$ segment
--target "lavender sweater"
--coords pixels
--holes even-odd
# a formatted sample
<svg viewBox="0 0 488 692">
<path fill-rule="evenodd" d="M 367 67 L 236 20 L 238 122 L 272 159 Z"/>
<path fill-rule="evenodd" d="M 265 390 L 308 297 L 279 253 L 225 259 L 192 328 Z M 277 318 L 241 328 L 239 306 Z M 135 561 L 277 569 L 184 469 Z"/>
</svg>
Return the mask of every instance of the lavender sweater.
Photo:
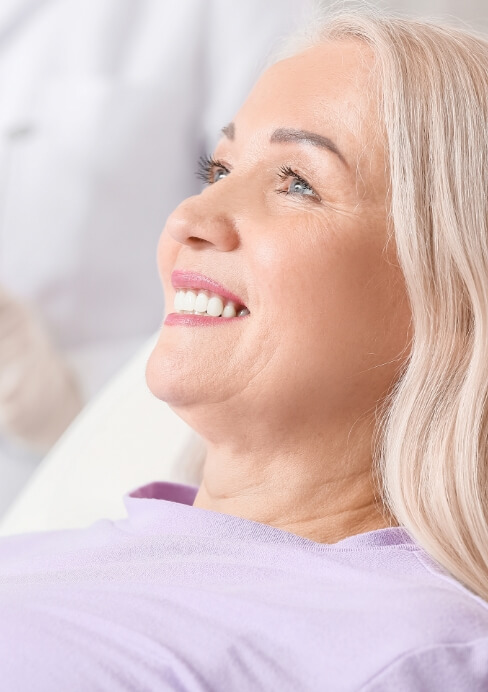
<svg viewBox="0 0 488 692">
<path fill-rule="evenodd" d="M 417 546 L 403 528 L 387 528 L 353 536 L 332 544 L 321 544 L 265 524 L 191 506 L 198 488 L 176 483 L 156 482 L 123 497 L 129 517 L 115 522 L 103 519 L 84 529 L 19 535 L 0 539 L 0 689 L 4 692 L 157 692 L 167 690 L 235 692 L 279 691 L 376 692 L 488 692 L 488 605 L 447 575 Z"/>
</svg>

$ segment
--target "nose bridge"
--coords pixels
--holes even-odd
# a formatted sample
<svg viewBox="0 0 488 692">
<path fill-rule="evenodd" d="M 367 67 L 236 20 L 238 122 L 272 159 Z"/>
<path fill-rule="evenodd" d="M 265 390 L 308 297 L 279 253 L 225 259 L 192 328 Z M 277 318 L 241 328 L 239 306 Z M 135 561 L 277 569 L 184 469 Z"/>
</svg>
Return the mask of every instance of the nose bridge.
<svg viewBox="0 0 488 692">
<path fill-rule="evenodd" d="M 221 251 L 229 251 L 235 249 L 239 243 L 239 236 L 236 225 L 236 218 L 232 208 L 226 201 L 226 195 L 222 194 L 227 181 L 223 180 L 216 183 L 199 195 L 191 197 L 183 201 L 168 219 L 167 226 L 168 233 L 178 242 L 194 247 L 211 245 Z M 221 187 L 220 191 L 215 188 Z"/>
</svg>

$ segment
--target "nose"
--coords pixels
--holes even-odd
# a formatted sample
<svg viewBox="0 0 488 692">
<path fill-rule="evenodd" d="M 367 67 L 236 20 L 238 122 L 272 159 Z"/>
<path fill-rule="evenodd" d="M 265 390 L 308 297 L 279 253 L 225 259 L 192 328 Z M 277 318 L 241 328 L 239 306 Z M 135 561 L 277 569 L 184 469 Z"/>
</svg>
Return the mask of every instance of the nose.
<svg viewBox="0 0 488 692">
<path fill-rule="evenodd" d="M 166 224 L 166 232 L 176 241 L 196 249 L 212 247 L 220 251 L 226 252 L 234 250 L 239 244 L 239 235 L 235 219 L 230 212 L 220 208 L 216 200 L 209 190 L 199 195 L 191 197 L 182 202 L 169 217 Z"/>
</svg>

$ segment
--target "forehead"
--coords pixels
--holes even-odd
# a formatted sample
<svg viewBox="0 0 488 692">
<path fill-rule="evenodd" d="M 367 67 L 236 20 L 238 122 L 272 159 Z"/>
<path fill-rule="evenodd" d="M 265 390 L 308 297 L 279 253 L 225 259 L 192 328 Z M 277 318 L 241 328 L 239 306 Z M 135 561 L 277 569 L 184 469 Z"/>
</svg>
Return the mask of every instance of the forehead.
<svg viewBox="0 0 488 692">
<path fill-rule="evenodd" d="M 276 128 L 287 127 L 307 130 L 332 138 L 354 169 L 359 163 L 359 159 L 367 150 L 368 168 L 371 172 L 375 161 L 382 166 L 383 161 L 382 142 L 377 142 L 378 122 L 373 89 L 374 80 L 372 72 L 373 52 L 363 41 L 349 39 L 338 41 L 330 41 L 318 44 L 294 56 L 276 63 L 263 73 L 236 118 L 236 131 L 240 130 L 240 125 L 256 132 L 269 133 Z"/>
<path fill-rule="evenodd" d="M 362 42 L 354 40 L 325 42 L 314 46 L 301 53 L 276 63 L 263 73 L 248 100 L 255 107 L 265 107 L 271 111 L 285 109 L 287 115 L 298 115 L 313 122 L 336 117 L 352 124 L 360 113 L 364 116 L 371 108 L 370 98 L 371 74 L 373 55 L 370 49 Z"/>
</svg>

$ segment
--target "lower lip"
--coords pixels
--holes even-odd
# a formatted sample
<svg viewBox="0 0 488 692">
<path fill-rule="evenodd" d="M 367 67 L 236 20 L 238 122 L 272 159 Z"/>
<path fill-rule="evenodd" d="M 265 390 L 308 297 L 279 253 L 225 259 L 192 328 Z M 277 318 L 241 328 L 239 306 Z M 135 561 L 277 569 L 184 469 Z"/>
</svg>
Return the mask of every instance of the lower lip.
<svg viewBox="0 0 488 692">
<path fill-rule="evenodd" d="M 249 315 L 239 316 L 231 318 L 215 317 L 186 313 L 169 313 L 164 320 L 165 325 L 197 326 L 210 326 L 235 322 L 243 319 Z"/>
</svg>

